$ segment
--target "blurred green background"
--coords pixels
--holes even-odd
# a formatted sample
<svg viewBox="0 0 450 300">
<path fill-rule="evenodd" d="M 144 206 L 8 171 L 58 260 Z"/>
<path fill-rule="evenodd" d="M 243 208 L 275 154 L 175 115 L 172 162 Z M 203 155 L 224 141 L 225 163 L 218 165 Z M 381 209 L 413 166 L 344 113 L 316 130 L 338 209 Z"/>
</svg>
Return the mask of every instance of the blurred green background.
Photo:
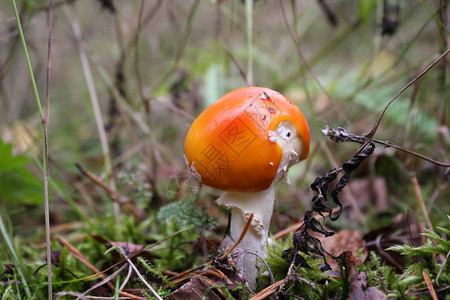
<svg viewBox="0 0 450 300">
<path fill-rule="evenodd" d="M 339 167 L 359 149 L 357 144 L 335 144 L 322 135 L 321 128 L 342 126 L 349 132 L 360 135 L 368 133 L 388 101 L 403 87 L 448 48 L 448 10 L 446 1 L 367 0 L 353 1 L 299 1 L 177 0 L 127 1 L 54 0 L 51 67 L 49 141 L 51 221 L 56 233 L 63 233 L 91 252 L 95 252 L 86 234 L 96 230 L 108 238 L 144 244 L 157 240 L 183 226 L 189 218 L 201 221 L 193 227 L 222 233 L 227 221 L 226 212 L 212 204 L 219 192 L 204 186 L 200 193 L 197 183 L 189 174 L 183 159 L 183 142 L 190 123 L 203 109 L 229 91 L 249 84 L 271 88 L 280 92 L 300 107 L 309 122 L 312 136 L 310 158 L 290 170 L 291 186 L 284 182 L 278 185 L 278 197 L 271 231 L 276 232 L 301 219 L 313 196 L 308 185 L 332 167 Z M 44 252 L 43 192 L 41 167 L 43 146 L 41 121 L 10 1 L 1 1 L 0 9 L 0 210 L 10 239 L 25 262 L 41 260 Z M 418 219 L 422 218 L 411 178 L 416 175 L 432 223 L 437 226 L 448 222 L 450 192 L 446 170 L 407 154 L 378 146 L 375 152 L 358 170 L 355 179 L 341 196 L 344 204 L 349 207 L 342 218 L 331 227 L 361 230 L 362 234 L 390 223 L 395 214 L 412 211 Z M 450 111 L 449 66 L 447 57 L 401 95 L 387 111 L 375 136 L 441 161 L 449 161 L 449 115 Z M 48 2 L 39 0 L 16 1 L 41 100 L 45 101 L 48 25 Z M 77 170 L 75 162 L 94 173 L 113 190 L 130 199 L 146 217 L 138 226 L 134 216 L 110 199 L 105 191 L 90 181 Z M 182 213 L 172 221 L 167 212 L 183 206 L 182 212 L 192 212 L 190 217 Z M 196 260 L 192 257 L 169 267 L 181 270 Z M 196 211 L 189 201 L 183 205 L 166 205 L 196 198 Z M 185 235 L 185 240 L 195 240 L 199 231 L 195 231 Z M 101 131 L 106 134 L 107 148 L 100 143 Z M 3 263 L 11 258 L 5 251 L 0 257 Z M 99 113 L 94 113 L 93 104 L 99 103 Z M 61 224 L 68 224 L 68 229 L 58 231 Z M 214 221 L 205 211 L 219 219 Z"/>
</svg>

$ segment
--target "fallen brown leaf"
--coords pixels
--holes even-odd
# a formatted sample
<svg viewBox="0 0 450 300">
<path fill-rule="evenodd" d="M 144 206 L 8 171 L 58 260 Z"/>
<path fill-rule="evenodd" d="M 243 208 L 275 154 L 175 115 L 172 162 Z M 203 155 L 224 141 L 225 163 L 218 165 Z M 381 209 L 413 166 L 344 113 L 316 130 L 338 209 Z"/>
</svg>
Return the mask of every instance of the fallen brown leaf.
<svg viewBox="0 0 450 300">
<path fill-rule="evenodd" d="M 193 300 L 198 299 L 200 300 L 205 294 L 207 290 L 211 285 L 211 282 L 199 276 L 194 277 L 188 282 L 183 285 L 178 289 L 170 294 L 170 295 L 164 298 L 167 300 L 182 300 L 191 299 Z M 219 300 L 221 299 L 216 293 L 213 288 L 208 292 L 207 299 L 210 300 Z"/>
<path fill-rule="evenodd" d="M 346 274 L 342 274 L 348 281 L 349 286 L 350 284 L 350 291 L 347 297 L 347 300 L 382 300 L 387 299 L 387 296 L 381 291 L 374 287 L 368 287 L 366 272 L 357 273 L 357 267 L 360 262 L 359 258 L 355 257 L 350 251 L 345 251 L 340 255 L 339 260 L 341 261 L 343 272 Z"/>
<path fill-rule="evenodd" d="M 351 290 L 348 296 L 347 300 L 382 300 L 387 299 L 387 295 L 380 290 L 374 287 L 366 287 L 368 286 L 366 273 L 362 272 L 358 273 L 351 278 L 350 281 Z"/>
<path fill-rule="evenodd" d="M 338 256 L 345 251 L 350 251 L 353 256 L 357 256 L 358 251 L 362 248 L 362 254 L 361 259 L 363 262 L 367 258 L 368 254 L 366 247 L 365 242 L 362 235 L 359 231 L 349 230 L 343 230 L 338 232 L 334 235 L 329 237 L 324 237 L 323 235 L 315 234 L 311 234 L 320 239 L 322 243 L 323 248 L 328 252 L 335 256 Z M 338 269 L 338 263 L 334 260 L 330 260 L 329 263 L 332 269 Z"/>
</svg>

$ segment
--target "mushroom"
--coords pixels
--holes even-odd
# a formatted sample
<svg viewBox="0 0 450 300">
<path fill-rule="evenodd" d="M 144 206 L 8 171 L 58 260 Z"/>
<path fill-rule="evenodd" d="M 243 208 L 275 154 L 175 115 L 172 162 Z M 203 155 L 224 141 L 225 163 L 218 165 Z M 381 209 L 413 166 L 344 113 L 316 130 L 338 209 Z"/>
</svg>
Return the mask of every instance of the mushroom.
<svg viewBox="0 0 450 300">
<path fill-rule="evenodd" d="M 254 253 L 263 258 L 265 257 L 268 232 L 275 199 L 275 183 L 286 177 L 289 167 L 307 158 L 309 151 L 309 128 L 305 118 L 297 106 L 278 92 L 263 87 L 247 87 L 231 91 L 204 110 L 192 124 L 187 134 L 184 147 L 186 161 L 192 174 L 204 184 L 225 191 L 216 202 L 231 209 L 230 236 L 233 241 L 237 240 L 241 234 L 250 215 L 254 215 L 250 228 L 239 245 L 240 250 Z M 245 254 L 241 256 L 242 271 L 251 288 L 255 287 L 257 272 L 257 262 L 256 255 Z"/>
</svg>

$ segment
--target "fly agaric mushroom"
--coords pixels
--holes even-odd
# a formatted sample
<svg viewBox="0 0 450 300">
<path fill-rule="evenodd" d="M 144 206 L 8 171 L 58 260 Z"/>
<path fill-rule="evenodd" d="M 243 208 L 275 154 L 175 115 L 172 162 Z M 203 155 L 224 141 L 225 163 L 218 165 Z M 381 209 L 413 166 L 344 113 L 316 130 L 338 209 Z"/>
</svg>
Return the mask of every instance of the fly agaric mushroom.
<svg viewBox="0 0 450 300">
<path fill-rule="evenodd" d="M 247 87 L 233 91 L 222 97 L 200 114 L 190 127 L 184 145 L 185 157 L 192 174 L 204 184 L 225 191 L 216 202 L 231 209 L 230 236 L 234 242 L 239 238 L 250 215 L 254 215 L 250 228 L 239 245 L 240 250 L 252 252 L 263 258 L 265 257 L 266 241 L 275 199 L 275 183 L 286 176 L 289 167 L 307 158 L 309 151 L 309 141 L 310 137 L 308 124 L 298 107 L 278 92 L 263 87 Z M 249 285 L 254 289 L 257 275 L 256 255 L 242 255 L 242 270 Z"/>
</svg>

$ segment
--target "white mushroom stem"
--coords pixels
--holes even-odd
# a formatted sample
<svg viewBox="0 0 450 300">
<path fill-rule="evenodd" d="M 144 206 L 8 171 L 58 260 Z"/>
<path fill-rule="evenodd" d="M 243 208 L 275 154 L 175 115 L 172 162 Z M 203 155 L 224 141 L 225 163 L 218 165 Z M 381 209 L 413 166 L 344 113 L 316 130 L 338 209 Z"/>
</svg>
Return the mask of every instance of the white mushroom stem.
<svg viewBox="0 0 450 300">
<path fill-rule="evenodd" d="M 233 241 L 237 241 L 243 231 L 249 217 L 253 213 L 254 216 L 250 227 L 244 238 L 238 246 L 241 250 L 247 251 L 255 253 L 261 258 L 265 258 L 266 254 L 266 245 L 269 227 L 274 205 L 275 193 L 275 183 L 283 178 L 287 178 L 286 174 L 290 166 L 291 166 L 299 161 L 299 155 L 303 150 L 303 146 L 302 142 L 299 138 L 295 127 L 290 121 L 282 121 L 277 127 L 274 132 L 269 132 L 268 137 L 272 142 L 276 142 L 281 148 L 283 152 L 276 176 L 273 182 L 269 188 L 263 191 L 250 193 L 238 192 L 224 192 L 217 201 L 218 205 L 223 205 L 231 209 L 230 236 Z M 257 257 L 252 254 L 244 254 L 236 264 L 241 268 L 246 279 L 252 289 L 256 288 L 257 266 Z"/>
<path fill-rule="evenodd" d="M 233 192 L 224 192 L 217 201 L 218 205 L 223 205 L 231 209 L 230 236 L 236 242 L 243 231 L 249 217 L 253 212 L 253 219 L 251 225 L 244 238 L 238 246 L 240 249 L 255 253 L 262 258 L 265 258 L 266 252 L 266 245 L 269 227 L 274 205 L 275 194 L 274 183 L 268 189 L 258 192 L 251 193 Z M 244 254 L 240 258 L 242 271 L 250 287 L 254 289 L 256 284 L 257 270 L 257 257 L 252 254 Z"/>
</svg>

